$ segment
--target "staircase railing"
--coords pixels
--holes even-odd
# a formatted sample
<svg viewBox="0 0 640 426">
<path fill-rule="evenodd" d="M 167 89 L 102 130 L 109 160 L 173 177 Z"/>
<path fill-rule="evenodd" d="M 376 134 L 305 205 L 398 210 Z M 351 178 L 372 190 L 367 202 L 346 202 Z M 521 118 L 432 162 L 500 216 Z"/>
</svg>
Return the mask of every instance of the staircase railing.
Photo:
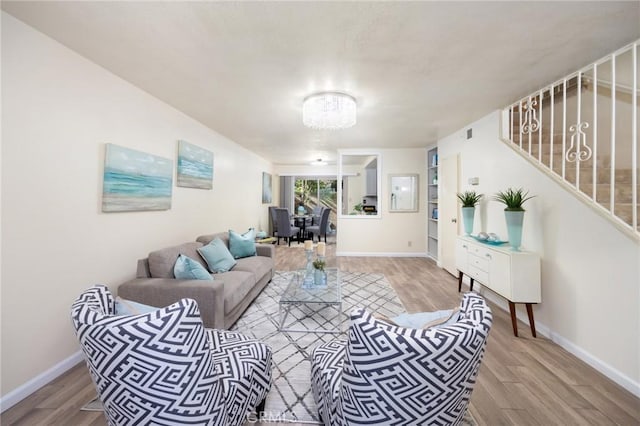
<svg viewBox="0 0 640 426">
<path fill-rule="evenodd" d="M 640 57 L 638 40 L 601 59 L 517 101 L 503 110 L 501 130 L 502 140 L 627 234 L 640 240 L 638 163 L 639 87 Z"/>
</svg>

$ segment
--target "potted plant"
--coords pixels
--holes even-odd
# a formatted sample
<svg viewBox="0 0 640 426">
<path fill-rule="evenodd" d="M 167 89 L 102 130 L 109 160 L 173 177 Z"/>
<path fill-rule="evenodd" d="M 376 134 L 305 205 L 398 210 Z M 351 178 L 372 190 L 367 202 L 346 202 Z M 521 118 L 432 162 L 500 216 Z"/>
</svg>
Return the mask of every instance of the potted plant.
<svg viewBox="0 0 640 426">
<path fill-rule="evenodd" d="M 508 188 L 507 190 L 496 193 L 493 199 L 506 205 L 505 212 L 509 242 L 513 250 L 517 251 L 521 244 L 523 218 L 525 210 L 522 206 L 526 201 L 534 197 L 528 195 L 528 191 L 525 191 L 521 188 L 516 189 L 512 188 Z"/>
<path fill-rule="evenodd" d="M 457 194 L 457 197 L 462 204 L 462 208 L 463 222 L 466 235 L 470 235 L 473 229 L 474 217 L 475 211 L 475 207 L 483 196 L 483 194 L 477 194 L 473 191 L 465 191 L 465 192 Z"/>
<path fill-rule="evenodd" d="M 325 261 L 319 258 L 313 261 L 314 273 L 314 286 L 322 286 L 326 283 L 324 270 L 325 266 Z"/>
</svg>

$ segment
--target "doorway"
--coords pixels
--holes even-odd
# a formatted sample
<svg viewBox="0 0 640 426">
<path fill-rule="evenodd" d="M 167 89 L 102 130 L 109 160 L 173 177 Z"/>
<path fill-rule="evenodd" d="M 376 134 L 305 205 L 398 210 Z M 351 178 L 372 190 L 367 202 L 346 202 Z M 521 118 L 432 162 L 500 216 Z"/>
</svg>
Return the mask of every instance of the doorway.
<svg viewBox="0 0 640 426">
<path fill-rule="evenodd" d="M 307 214 L 311 213 L 316 206 L 323 206 L 331 210 L 329 217 L 329 232 L 333 234 L 336 230 L 337 216 L 337 179 L 327 178 L 301 177 L 296 177 L 294 184 L 294 208 L 296 213 L 301 205 Z"/>
</svg>

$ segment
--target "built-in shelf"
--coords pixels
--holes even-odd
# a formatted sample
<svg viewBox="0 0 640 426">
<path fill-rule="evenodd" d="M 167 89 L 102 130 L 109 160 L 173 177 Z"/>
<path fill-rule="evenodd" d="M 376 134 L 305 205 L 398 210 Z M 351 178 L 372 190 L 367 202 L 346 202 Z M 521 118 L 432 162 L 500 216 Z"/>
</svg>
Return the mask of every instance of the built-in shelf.
<svg viewBox="0 0 640 426">
<path fill-rule="evenodd" d="M 438 217 L 438 183 L 438 159 L 437 148 L 435 148 L 428 150 L 427 155 L 428 166 L 427 169 L 427 177 L 428 181 L 427 190 L 428 210 L 427 215 L 428 219 L 427 226 L 427 246 L 428 254 L 432 259 L 437 259 L 438 255 L 438 219 L 434 218 L 434 216 Z"/>
</svg>

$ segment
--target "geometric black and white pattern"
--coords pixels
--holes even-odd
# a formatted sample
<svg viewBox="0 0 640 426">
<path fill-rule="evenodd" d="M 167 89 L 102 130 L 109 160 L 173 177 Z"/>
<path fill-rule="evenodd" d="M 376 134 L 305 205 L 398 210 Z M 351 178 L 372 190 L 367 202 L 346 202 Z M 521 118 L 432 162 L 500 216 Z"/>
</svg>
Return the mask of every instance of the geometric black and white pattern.
<svg viewBox="0 0 640 426">
<path fill-rule="evenodd" d="M 375 319 L 364 309 L 352 311 L 348 342 L 337 340 L 320 345 L 312 353 L 311 367 L 312 387 L 319 413 L 325 425 L 457 425 L 463 422 L 484 352 L 492 321 L 491 311 L 482 297 L 475 293 L 465 293 L 462 298 L 458 322 L 451 325 L 426 329 L 413 329 L 394 326 Z"/>
<path fill-rule="evenodd" d="M 265 411 L 269 415 L 264 419 L 278 422 L 317 423 L 318 418 L 316 406 L 311 389 L 310 366 L 310 356 L 313 348 L 323 343 L 336 339 L 336 335 L 298 332 L 279 332 L 279 301 L 294 273 L 286 271 L 276 271 L 272 281 L 253 302 L 231 329 L 266 343 L 273 349 L 273 385 L 267 397 Z M 350 311 L 356 306 L 363 307 L 370 311 L 393 317 L 406 311 L 393 288 L 383 274 L 341 271 L 344 326 L 342 336 L 346 338 Z M 334 327 L 336 310 L 330 307 L 311 314 L 304 306 L 291 307 L 290 315 L 299 319 L 303 328 L 312 329 L 324 328 L 329 329 Z"/>
<path fill-rule="evenodd" d="M 115 301 L 107 286 L 96 285 L 82 293 L 72 306 L 72 321 L 98 394 L 103 404 L 109 425 L 177 425 L 181 424 L 200 425 L 240 425 L 251 411 L 265 398 L 271 384 L 271 352 L 268 346 L 238 334 L 207 330 L 203 326 L 198 307 L 194 300 L 183 299 L 176 303 L 146 314 L 127 316 L 115 316 Z"/>
</svg>

